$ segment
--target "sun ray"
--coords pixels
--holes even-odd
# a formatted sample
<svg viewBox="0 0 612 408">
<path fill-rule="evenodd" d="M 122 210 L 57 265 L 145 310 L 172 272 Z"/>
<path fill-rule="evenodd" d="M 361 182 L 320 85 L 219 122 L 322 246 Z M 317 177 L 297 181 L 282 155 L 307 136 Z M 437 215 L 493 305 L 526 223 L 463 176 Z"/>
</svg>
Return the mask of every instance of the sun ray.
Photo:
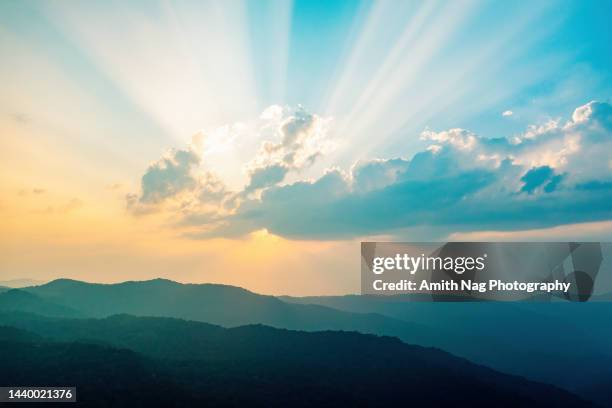
<svg viewBox="0 0 612 408">
<path fill-rule="evenodd" d="M 243 2 L 230 2 L 222 5 L 218 3 L 204 3 L 202 8 L 190 3 L 163 5 L 153 3 L 144 11 L 123 3 L 116 3 L 111 7 L 92 7 L 88 5 L 60 4 L 45 8 L 47 15 L 70 38 L 74 39 L 84 54 L 89 56 L 141 108 L 159 121 L 171 135 L 180 140 L 185 140 L 198 129 L 207 124 L 221 124 L 256 112 L 257 103 L 249 53 L 245 6 Z M 113 21 L 114 30 L 106 29 L 108 21 Z"/>
</svg>

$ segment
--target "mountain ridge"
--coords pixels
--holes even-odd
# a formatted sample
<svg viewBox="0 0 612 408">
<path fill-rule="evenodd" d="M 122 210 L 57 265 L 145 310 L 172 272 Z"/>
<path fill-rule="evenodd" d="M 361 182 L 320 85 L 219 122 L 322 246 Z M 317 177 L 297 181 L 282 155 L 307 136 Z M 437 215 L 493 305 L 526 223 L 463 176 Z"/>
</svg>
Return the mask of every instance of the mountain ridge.
<svg viewBox="0 0 612 408">
<path fill-rule="evenodd" d="M 78 387 L 80 395 L 87 401 L 98 393 L 91 385 L 98 383 L 101 376 L 115 390 L 117 381 L 123 379 L 123 392 L 130 392 L 132 386 L 140 388 L 140 380 L 158 382 L 157 388 L 168 388 L 180 398 L 201 398 L 213 396 L 223 402 L 234 401 L 237 397 L 242 403 L 270 405 L 313 405 L 362 404 L 381 406 L 408 400 L 414 403 L 444 405 L 461 401 L 472 406 L 510 406 L 523 405 L 590 406 L 587 402 L 559 388 L 500 373 L 436 349 L 408 345 L 395 338 L 339 331 L 310 332 L 278 329 L 261 325 L 253 325 L 229 328 L 171 318 L 143 317 L 120 315 L 99 319 L 71 319 L 49 318 L 34 315 L 2 313 L 0 323 L 19 326 L 22 331 L 16 336 L 13 328 L 8 336 L 5 327 L 0 326 L 0 355 L 4 364 L 0 379 L 17 378 L 23 381 L 70 381 Z M 24 337 L 28 333 L 43 337 L 15 341 L 15 337 Z M 113 378 L 106 379 L 113 364 L 120 366 L 122 371 L 111 371 Z M 136 397 L 131 394 L 129 403 L 138 405 Z M 140 377 L 130 380 L 134 373 Z"/>
<path fill-rule="evenodd" d="M 259 323 L 278 328 L 312 331 L 331 330 L 344 330 L 397 337 L 406 343 L 439 348 L 470 360 L 505 372 L 556 385 L 600 402 L 612 401 L 606 393 L 612 386 L 601 385 L 593 398 L 588 389 L 600 378 L 612 378 L 612 353 L 608 339 L 612 330 L 607 322 L 612 318 L 612 308 L 603 302 L 572 304 L 568 302 L 547 304 L 491 303 L 404 302 L 399 298 L 386 299 L 363 296 L 293 298 L 260 295 L 235 286 L 214 284 L 185 284 L 165 279 L 106 284 L 96 284 L 66 279 L 60 279 L 41 286 L 21 289 L 38 298 L 38 306 L 23 310 L 45 315 L 49 313 L 46 302 L 80 312 L 79 316 L 63 316 L 98 318 L 123 313 L 139 316 L 173 317 L 233 327 Z M 0 311 L 3 303 L 4 294 L 0 292 Z"/>
<path fill-rule="evenodd" d="M 407 323 L 374 313 L 357 314 L 341 311 L 321 305 L 293 305 L 270 295 L 261 295 L 236 286 L 215 284 L 185 284 L 164 279 L 158 279 L 143 281 L 131 281 L 113 284 L 96 284 L 66 279 L 59 279 L 40 286 L 23 289 L 27 292 L 80 311 L 89 317 L 101 317 L 121 313 L 146 316 L 176 317 L 190 320 L 203 321 L 228 327 L 256 323 L 260 323 L 280 328 L 313 330 L 342 329 L 407 337 L 409 333 L 418 337 L 418 341 L 435 344 L 435 339 L 441 332 L 430 333 L 425 325 Z"/>
</svg>

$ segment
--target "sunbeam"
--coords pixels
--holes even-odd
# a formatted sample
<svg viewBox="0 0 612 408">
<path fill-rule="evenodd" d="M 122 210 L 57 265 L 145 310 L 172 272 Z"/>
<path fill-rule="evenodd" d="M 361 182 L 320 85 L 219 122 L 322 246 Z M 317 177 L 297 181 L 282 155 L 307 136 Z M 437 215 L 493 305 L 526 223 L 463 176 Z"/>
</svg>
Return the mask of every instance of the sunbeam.
<svg viewBox="0 0 612 408">
<path fill-rule="evenodd" d="M 242 2 L 232 2 L 224 5 L 214 2 L 198 8 L 192 3 L 150 3 L 146 10 L 141 10 L 124 3 L 117 3 L 110 9 L 105 3 L 93 7 L 83 4 L 55 4 L 46 8 L 49 19 L 80 47 L 81 52 L 89 57 L 140 107 L 157 121 L 167 132 L 178 140 L 184 140 L 205 124 L 219 124 L 254 115 L 257 102 L 249 52 L 246 8 Z M 111 21 L 113 30 L 106 29 Z"/>
</svg>

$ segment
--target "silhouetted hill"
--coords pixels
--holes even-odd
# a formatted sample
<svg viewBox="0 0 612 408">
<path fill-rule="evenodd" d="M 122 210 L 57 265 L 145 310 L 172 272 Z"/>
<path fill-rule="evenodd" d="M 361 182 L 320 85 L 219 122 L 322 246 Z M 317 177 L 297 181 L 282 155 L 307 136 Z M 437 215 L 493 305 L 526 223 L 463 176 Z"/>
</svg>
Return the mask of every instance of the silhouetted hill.
<svg viewBox="0 0 612 408">
<path fill-rule="evenodd" d="M 81 317 L 81 313 L 71 308 L 45 299 L 20 289 L 10 289 L 0 293 L 0 311 L 21 311 L 41 314 L 46 316 L 67 317 Z"/>
<path fill-rule="evenodd" d="M 159 367 L 148 359 L 144 358 L 129 350 L 119 350 L 104 346 L 76 343 L 57 343 L 35 338 L 16 340 L 10 328 L 0 327 L 0 358 L 2 365 L 0 372 L 0 383 L 4 386 L 68 386 L 77 386 L 77 404 L 64 404 L 86 407 L 120 407 L 185 406 L 189 402 L 204 403 L 202 399 L 189 398 L 183 394 L 184 389 L 180 387 Z M 61 404 L 47 403 L 44 406 L 58 406 Z M 19 406 L 28 406 L 23 403 Z"/>
<path fill-rule="evenodd" d="M 434 328 L 443 328 L 447 330 L 446 343 L 438 345 L 445 350 L 499 370 L 554 384 L 604 404 L 612 404 L 612 394 L 602 400 L 603 393 L 599 390 L 612 389 L 612 324 L 612 302 L 596 302 L 578 303 L 561 301 L 548 303 L 534 302 L 411 302 L 400 296 L 381 297 L 349 295 L 345 296 L 313 297 L 281 297 L 283 301 L 301 304 L 317 304 L 355 313 L 375 313 L 417 324 L 426 323 Z M 478 341 L 463 341 L 468 335 Z M 600 384 L 597 389 L 593 384 Z"/>
<path fill-rule="evenodd" d="M 433 330 L 422 324 L 412 324 L 376 314 L 359 314 L 346 312 L 319 305 L 297 305 L 284 302 L 275 297 L 256 294 L 241 288 L 231 286 L 211 284 L 182 284 L 164 279 L 136 282 L 127 282 L 115 284 L 94 284 L 71 280 L 60 279 L 41 286 L 23 289 L 46 300 L 81 312 L 88 317 L 104 317 L 115 314 L 125 313 L 140 316 L 174 317 L 211 323 L 229 327 L 251 324 L 262 324 L 282 328 L 304 330 L 351 330 L 369 333 L 397 336 L 409 342 L 435 346 L 444 335 L 443 330 Z"/>
<path fill-rule="evenodd" d="M 0 340 L 8 342 L 32 342 L 41 341 L 42 337 L 31 332 L 11 326 L 7 326 L 0 324 Z"/>
<path fill-rule="evenodd" d="M 1 319 L 14 321 L 52 339 L 15 341 L 14 331 L 0 326 L 0 360 L 4 362 L 0 375 L 0 384 L 76 384 L 80 400 L 112 402 L 111 406 L 182 406 L 197 404 L 216 405 L 311 406 L 363 405 L 367 406 L 410 405 L 527 406 L 585 406 L 585 402 L 566 392 L 550 386 L 499 373 L 453 356 L 439 350 L 407 345 L 396 339 L 348 332 L 301 332 L 276 329 L 259 325 L 227 329 L 214 325 L 163 318 L 140 318 L 122 315 L 103 319 L 53 319 L 21 314 L 3 314 Z"/>
<path fill-rule="evenodd" d="M 437 347 L 501 371 L 560 386 L 584 397 L 607 403 L 599 397 L 601 392 L 591 393 L 594 384 L 607 383 L 612 386 L 612 352 L 612 324 L 612 304 L 603 302 L 579 303 L 560 302 L 547 304 L 475 302 L 465 303 L 404 302 L 399 296 L 390 298 L 354 296 L 298 298 L 263 296 L 232 286 L 205 284 L 183 284 L 161 279 L 105 285 L 60 279 L 41 286 L 22 289 L 37 297 L 30 299 L 37 307 L 26 304 L 14 309 L 28 311 L 46 315 L 74 317 L 74 311 L 88 317 L 103 317 L 123 313 L 144 316 L 174 317 L 211 323 L 229 327 L 251 324 L 265 324 L 273 327 L 301 330 L 348 330 L 398 337 L 408 343 Z M 54 309 L 40 306 L 41 301 L 63 306 L 73 312 L 63 314 Z"/>
</svg>

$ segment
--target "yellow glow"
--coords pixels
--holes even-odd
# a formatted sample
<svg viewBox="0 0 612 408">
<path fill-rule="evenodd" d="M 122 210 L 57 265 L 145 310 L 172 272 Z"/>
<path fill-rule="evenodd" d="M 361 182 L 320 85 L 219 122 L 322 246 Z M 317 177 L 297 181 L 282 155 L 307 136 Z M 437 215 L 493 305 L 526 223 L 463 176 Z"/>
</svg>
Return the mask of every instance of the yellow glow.
<svg viewBox="0 0 612 408">
<path fill-rule="evenodd" d="M 129 280 L 142 280 L 160 277 L 186 282 L 208 282 L 229 284 L 242 287 L 261 293 L 294 295 L 357 292 L 359 285 L 358 254 L 359 246 L 357 242 L 337 242 L 291 241 L 272 234 L 264 229 L 256 231 L 241 239 L 223 239 L 195 240 L 182 237 L 179 229 L 173 228 L 163 216 L 154 215 L 134 217 L 127 213 L 121 200 L 109 193 L 105 200 L 97 201 L 84 200 L 78 205 L 69 205 L 72 195 L 63 195 L 48 191 L 41 193 L 3 189 L 0 204 L 0 215 L 3 220 L 0 230 L 0 281 L 23 277 L 46 280 L 62 277 L 99 282 L 115 282 Z M 332 268 L 338 269 L 339 273 L 325 273 Z"/>
</svg>

